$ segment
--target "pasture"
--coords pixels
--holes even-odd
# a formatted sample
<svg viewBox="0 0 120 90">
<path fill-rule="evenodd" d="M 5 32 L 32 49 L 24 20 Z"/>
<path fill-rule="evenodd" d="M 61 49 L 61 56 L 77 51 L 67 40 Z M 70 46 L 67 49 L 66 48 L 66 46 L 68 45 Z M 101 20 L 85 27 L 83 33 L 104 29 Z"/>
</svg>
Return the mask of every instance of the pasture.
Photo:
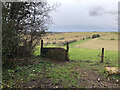
<svg viewBox="0 0 120 90">
<path fill-rule="evenodd" d="M 45 38 L 44 36 L 43 39 L 46 44 L 46 45 L 53 44 L 53 45 L 56 44 L 60 46 L 61 45 L 65 43 L 66 42 L 73 42 L 85 39 L 92 38 L 92 35 L 97 34 L 98 34 L 102 37 L 99 37 L 100 40 L 118 40 L 118 32 L 67 32 L 63 33 L 53 33 L 49 34 L 51 33 L 46 34 Z"/>
<path fill-rule="evenodd" d="M 89 71 L 93 70 L 103 76 L 104 76 L 108 75 L 104 73 L 104 67 L 110 66 L 114 67 L 118 67 L 118 37 L 116 32 L 110 32 L 88 33 L 87 32 L 83 33 L 84 32 L 80 33 L 81 32 L 77 33 L 77 35 L 74 33 L 68 33 L 68 36 L 67 33 L 56 34 L 49 36 L 53 39 L 49 39 L 49 42 L 55 41 L 56 38 L 56 43 L 54 44 L 50 44 L 46 45 L 46 47 L 50 46 L 54 47 L 58 47 L 67 48 L 64 46 L 58 46 L 57 43 L 63 43 L 67 41 L 74 40 L 75 42 L 70 43 L 69 47 L 70 45 L 69 57 L 71 61 L 71 64 L 68 64 L 70 68 L 73 67 L 71 68 L 79 67 L 85 69 Z M 104 63 L 99 63 L 101 59 L 101 54 L 102 50 L 100 49 L 105 48 L 104 57 Z M 97 34 L 102 35 L 98 38 L 93 39 L 91 38 L 86 38 L 89 37 L 93 37 L 91 36 L 95 34 Z M 109 77 L 116 80 L 120 79 L 118 76 L 114 75 Z M 75 38 L 76 36 L 80 36 L 79 38 Z M 35 53 L 38 54 L 40 54 L 39 51 Z M 57 70 L 53 73 L 56 73 L 57 75 Z M 62 42 L 60 39 L 58 38 L 62 38 Z M 84 37 L 84 41 L 83 39 Z M 73 63 L 74 61 L 74 65 Z M 71 36 L 72 35 L 74 36 Z M 54 81 L 54 78 L 53 79 Z"/>
<path fill-rule="evenodd" d="M 118 40 L 101 40 L 97 38 L 90 40 L 82 44 L 75 45 L 76 48 L 85 48 L 96 49 L 100 49 L 104 47 L 106 51 L 107 50 L 111 50 L 118 51 Z"/>
<path fill-rule="evenodd" d="M 32 64 L 28 66 L 19 66 L 15 69 L 11 71 L 7 71 L 5 72 L 9 73 L 9 77 L 5 75 L 4 78 L 7 77 L 8 81 L 3 80 L 4 84 L 3 86 L 16 87 L 27 87 L 33 88 L 31 87 L 40 88 L 89 88 L 93 87 L 98 88 L 114 88 L 119 87 L 120 76 L 118 75 L 110 75 L 109 77 L 108 73 L 104 73 L 104 67 L 108 66 L 119 67 L 118 64 L 118 36 L 117 32 L 75 32 L 69 33 L 71 32 L 67 33 L 56 33 L 52 34 L 50 33 L 46 35 L 43 39 L 45 43 L 44 42 L 44 47 L 59 47 L 67 49 L 66 48 L 66 42 L 70 42 L 69 47 L 69 56 L 70 62 L 58 62 L 54 60 L 51 60 L 47 58 L 38 57 L 39 54 L 40 56 L 40 45 L 36 46 L 34 53 L 36 57 L 32 58 L 30 58 L 30 60 Z M 104 58 L 104 62 L 100 64 L 101 56 L 101 48 L 105 47 Z M 101 36 L 98 38 L 92 39 L 92 35 L 94 35 L 94 34 L 98 34 Z M 15 79 L 15 77 L 19 77 L 20 79 L 19 80 Z M 15 73 L 15 72 L 18 68 L 17 73 Z M 27 71 L 26 73 L 23 71 Z M 11 75 L 12 78 L 10 78 Z M 17 83 L 14 82 L 17 81 Z"/>
</svg>

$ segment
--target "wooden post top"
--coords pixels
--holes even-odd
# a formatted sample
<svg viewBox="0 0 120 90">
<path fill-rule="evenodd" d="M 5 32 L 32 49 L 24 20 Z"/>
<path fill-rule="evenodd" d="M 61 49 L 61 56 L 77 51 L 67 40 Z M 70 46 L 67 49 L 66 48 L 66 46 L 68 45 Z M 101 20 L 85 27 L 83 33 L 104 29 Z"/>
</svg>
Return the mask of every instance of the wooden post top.
<svg viewBox="0 0 120 90">
<path fill-rule="evenodd" d="M 67 51 L 69 51 L 69 43 L 67 41 Z"/>
</svg>

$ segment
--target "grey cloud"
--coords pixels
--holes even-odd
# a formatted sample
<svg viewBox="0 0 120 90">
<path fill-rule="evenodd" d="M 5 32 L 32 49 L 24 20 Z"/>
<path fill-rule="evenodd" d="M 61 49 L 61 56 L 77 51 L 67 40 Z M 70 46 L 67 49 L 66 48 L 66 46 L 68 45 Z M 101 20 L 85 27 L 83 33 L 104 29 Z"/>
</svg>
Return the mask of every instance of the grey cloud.
<svg viewBox="0 0 120 90">
<path fill-rule="evenodd" d="M 119 13 L 116 11 L 112 11 L 114 10 L 108 11 L 104 8 L 100 6 L 93 6 L 95 7 L 90 7 L 89 11 L 89 15 L 92 16 L 100 16 L 104 14 L 106 14 L 117 15 Z"/>
<path fill-rule="evenodd" d="M 104 13 L 114 15 L 118 14 L 118 12 L 116 11 L 107 11 Z M 119 13 L 120 13 L 120 12 L 119 11 Z"/>
<path fill-rule="evenodd" d="M 98 6 L 96 7 L 91 7 L 89 10 L 89 14 L 92 16 L 98 16 L 102 14 L 104 10 L 104 8 Z"/>
</svg>

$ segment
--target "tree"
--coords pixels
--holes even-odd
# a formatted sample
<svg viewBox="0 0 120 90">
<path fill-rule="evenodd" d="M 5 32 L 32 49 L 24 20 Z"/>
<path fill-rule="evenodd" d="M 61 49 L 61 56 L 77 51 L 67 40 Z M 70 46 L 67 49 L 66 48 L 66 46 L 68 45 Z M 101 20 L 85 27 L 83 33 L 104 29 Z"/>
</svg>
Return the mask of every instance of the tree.
<svg viewBox="0 0 120 90">
<path fill-rule="evenodd" d="M 15 57 L 16 52 L 19 45 L 19 35 L 18 28 L 20 29 L 18 26 L 21 19 L 22 19 L 26 16 L 25 12 L 24 14 L 22 13 L 26 11 L 25 10 L 25 7 L 23 7 L 27 4 L 26 3 L 20 2 L 4 2 L 6 3 L 2 3 L 2 45 L 3 43 L 2 48 L 3 59 L 4 58 L 10 58 Z"/>
<path fill-rule="evenodd" d="M 28 12 L 26 12 L 25 5 L 26 7 L 27 3 L 21 2 L 5 2 L 3 3 L 2 4 L 2 61 L 3 61 L 2 63 L 3 67 L 12 67 L 14 63 L 12 60 L 12 58 L 14 58 L 18 56 L 19 46 L 20 42 L 19 29 L 21 29 L 21 30 L 24 28 L 20 27 L 19 28 L 20 20 L 23 19 L 24 19 L 24 16 L 25 18 Z"/>
<path fill-rule="evenodd" d="M 29 14 L 27 14 L 26 18 L 20 21 L 21 23 L 22 28 L 23 26 L 23 30 L 20 31 L 22 36 L 22 37 L 26 37 L 21 39 L 23 40 L 22 41 L 23 45 L 27 50 L 27 51 L 31 53 L 33 49 L 39 42 L 41 38 L 45 33 L 46 30 L 48 30 L 49 25 L 53 23 L 52 22 L 49 14 L 50 14 L 51 11 L 55 9 L 55 4 L 54 6 L 50 6 L 47 2 L 31 2 L 27 4 L 30 6 L 25 9 L 28 10 Z"/>
<path fill-rule="evenodd" d="M 2 41 L 3 45 L 2 49 L 3 53 L 3 57 L 9 58 L 12 57 L 12 58 L 17 56 L 17 53 L 19 56 L 20 51 L 20 49 L 24 56 L 26 52 L 30 55 L 32 51 L 35 46 L 37 45 L 41 38 L 44 33 L 45 35 L 45 31 L 48 30 L 49 25 L 52 23 L 49 13 L 53 10 L 54 10 L 56 5 L 51 6 L 46 2 L 12 2 L 4 2 L 6 3 L 2 3 L 3 8 L 2 9 L 2 24 L 3 22 L 2 29 Z M 22 47 L 23 49 L 21 49 Z M 23 51 L 24 49 L 24 52 Z"/>
</svg>

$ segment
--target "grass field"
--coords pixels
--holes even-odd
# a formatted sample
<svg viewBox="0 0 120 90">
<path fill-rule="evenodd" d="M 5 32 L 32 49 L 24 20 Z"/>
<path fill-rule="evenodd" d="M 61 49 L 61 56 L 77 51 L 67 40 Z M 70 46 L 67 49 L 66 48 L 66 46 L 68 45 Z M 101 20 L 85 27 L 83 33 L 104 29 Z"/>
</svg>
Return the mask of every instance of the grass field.
<svg viewBox="0 0 120 90">
<path fill-rule="evenodd" d="M 69 32 L 67 33 L 60 33 L 54 34 L 56 33 L 52 34 L 46 34 L 46 35 L 43 39 L 45 44 L 49 44 L 47 45 L 52 44 L 62 45 L 59 43 L 70 42 L 74 41 L 77 40 L 75 41 L 83 40 L 83 38 L 86 39 L 86 38 L 90 38 L 93 36 L 91 35 L 98 34 L 102 37 L 98 38 L 101 40 L 118 40 L 118 33 L 116 32 Z"/>
<path fill-rule="evenodd" d="M 73 61 L 77 61 L 76 62 L 71 64 L 72 63 L 68 64 L 64 67 L 65 66 L 59 67 L 59 66 L 54 68 L 53 71 L 52 70 L 48 76 L 49 77 L 51 77 L 55 83 L 57 83 L 62 79 L 65 80 L 66 81 L 65 83 L 65 87 L 69 87 L 68 84 L 70 83 L 69 80 L 70 79 L 71 79 L 70 74 L 69 76 L 70 72 L 69 67 L 73 70 L 73 68 L 78 67 L 83 68 L 89 71 L 93 70 L 101 75 L 106 77 L 107 74 L 104 73 L 104 67 L 110 66 L 114 67 L 118 67 L 118 42 L 117 38 L 116 40 L 112 40 L 110 39 L 114 37 L 109 37 L 109 40 L 108 37 L 99 37 L 101 38 L 92 39 L 80 40 L 76 42 L 71 43 L 69 46 L 70 46 L 69 57 L 71 62 Z M 105 48 L 104 61 L 104 63 L 99 63 L 101 59 L 101 48 L 105 47 L 103 48 Z M 81 87 L 80 85 L 76 85 L 78 84 L 76 79 L 73 78 L 73 84 L 72 81 L 70 85 L 74 85 L 76 87 Z M 115 75 L 109 77 L 112 78 L 113 78 L 117 80 L 119 79 L 120 81 L 120 77 L 119 77 Z M 63 72 L 67 74 L 65 75 L 66 79 L 64 79 L 62 75 L 64 75 Z M 74 76 L 76 75 L 72 74 L 73 77 L 76 77 Z M 78 73 L 76 76 L 77 77 L 79 77 Z M 66 48 L 65 46 L 61 48 Z M 60 79 L 58 78 L 62 78 Z M 103 39 L 104 38 L 106 39 Z M 55 45 L 54 46 L 55 48 Z"/>
<path fill-rule="evenodd" d="M 111 50 L 118 51 L 118 40 L 101 40 L 97 38 L 92 40 L 91 40 L 85 43 L 78 45 L 74 46 L 77 48 L 84 48 L 97 49 L 105 48 L 105 50 Z"/>
<path fill-rule="evenodd" d="M 49 41 L 50 42 L 54 42 L 56 38 L 56 44 L 49 43 L 43 47 L 61 47 L 66 49 L 66 45 L 64 46 L 58 46 L 57 43 L 62 41 L 57 39 L 63 38 L 62 39 L 63 41 L 70 40 L 76 40 L 76 41 L 69 44 L 70 49 L 69 51 L 69 55 L 70 63 L 62 62 L 61 63 L 53 62 L 51 60 L 39 57 L 30 58 L 31 63 L 33 64 L 26 66 L 19 66 L 16 68 L 12 70 L 5 70 L 3 78 L 3 87 L 40 87 L 65 88 L 71 88 L 98 87 L 98 88 L 105 87 L 117 87 L 117 84 L 109 82 L 108 78 L 110 78 L 111 82 L 113 80 L 119 80 L 120 82 L 120 76 L 118 75 L 114 75 L 108 76 L 108 74 L 104 72 L 104 67 L 109 66 L 118 67 L 118 50 L 117 52 L 118 46 L 118 38 L 116 32 L 99 32 L 101 36 L 98 38 L 93 39 L 91 38 L 87 39 L 85 37 L 90 37 L 94 34 L 98 33 L 97 32 L 91 33 L 85 32 L 81 32 L 77 33 L 63 33 L 51 35 L 47 35 L 50 37 L 44 37 L 47 39 L 44 39 L 45 43 Z M 104 59 L 104 63 L 100 63 L 101 57 L 101 48 L 104 47 L 105 49 Z M 37 45 L 34 54 L 36 56 L 40 55 L 40 45 Z M 96 79 L 100 79 L 99 78 L 103 79 L 101 81 L 97 81 Z M 85 39 L 86 40 L 83 40 L 83 36 Z M 80 36 L 80 37 L 77 36 L 81 35 Z M 94 85 L 94 86 L 91 85 L 95 84 Z M 7 82 L 6 80 L 7 77 Z"/>
<path fill-rule="evenodd" d="M 77 36 L 82 35 L 87 37 L 87 35 L 91 37 L 91 35 L 96 34 L 100 34 L 101 36 L 101 37 L 93 39 L 89 38 L 91 39 L 80 40 L 82 39 L 76 39 L 77 41 L 72 43 L 68 46 L 70 46 L 69 56 L 70 60 L 77 61 L 88 61 L 92 63 L 90 63 L 83 68 L 86 68 L 87 66 L 88 70 L 93 63 L 93 67 L 98 68 L 99 68 L 98 72 L 101 71 L 103 71 L 104 67 L 109 66 L 118 67 L 118 36 L 117 32 L 105 32 L 91 33 L 85 32 L 86 33 L 81 32 L 83 33 L 77 33 L 78 34 L 76 35 L 76 33 L 68 33 L 65 37 L 65 34 L 67 34 L 67 33 L 62 34 L 51 36 L 52 38 L 56 38 L 60 37 L 58 38 L 63 38 L 63 35 L 65 40 L 67 39 L 65 38 L 71 37 L 69 36 L 73 35 L 72 38 L 74 37 Z M 102 64 L 97 64 L 100 62 L 101 58 L 101 54 L 102 48 L 105 48 L 104 59 L 104 63 Z M 83 64 L 83 67 L 84 65 L 86 63 L 81 63 L 81 65 Z M 64 45 L 63 48 L 66 48 Z M 52 44 L 48 45 L 48 46 L 52 46 L 50 45 Z M 55 40 L 53 39 L 50 41 Z M 56 45 L 55 43 L 54 46 Z"/>
<path fill-rule="evenodd" d="M 78 41 L 72 43 L 68 46 L 70 46 L 70 53 L 69 51 L 70 60 L 88 60 L 98 62 L 101 58 L 100 59 L 101 53 L 101 49 L 104 48 L 105 48 L 105 63 L 106 61 L 111 62 L 112 65 L 112 62 L 114 66 L 118 66 L 118 39 L 117 32 L 92 32 L 94 33 L 90 32 L 91 33 L 86 32 L 82 32 L 76 33 L 77 32 L 73 33 L 75 32 L 71 33 L 68 33 L 68 36 L 67 33 L 61 34 L 59 34 L 51 35 L 52 39 L 53 37 L 56 38 L 63 38 L 63 37 L 64 35 L 64 40 L 65 39 L 71 36 L 72 34 L 73 36 L 71 37 L 80 36 L 78 35 L 83 35 L 87 37 L 87 35 L 99 34 L 102 35 L 101 37 L 93 39 L 89 38 L 91 39 L 80 40 L 76 40 Z M 57 44 L 50 44 L 49 46 L 49 43 L 47 47 L 60 47 L 67 48 L 64 46 L 57 46 Z M 41 54 L 39 52 L 40 49 L 39 46 L 37 46 L 37 49 L 35 53 L 37 55 Z M 66 34 L 66 38 L 65 35 Z M 112 41 L 111 39 L 112 37 Z M 49 36 L 50 38 L 50 35 Z"/>
</svg>

